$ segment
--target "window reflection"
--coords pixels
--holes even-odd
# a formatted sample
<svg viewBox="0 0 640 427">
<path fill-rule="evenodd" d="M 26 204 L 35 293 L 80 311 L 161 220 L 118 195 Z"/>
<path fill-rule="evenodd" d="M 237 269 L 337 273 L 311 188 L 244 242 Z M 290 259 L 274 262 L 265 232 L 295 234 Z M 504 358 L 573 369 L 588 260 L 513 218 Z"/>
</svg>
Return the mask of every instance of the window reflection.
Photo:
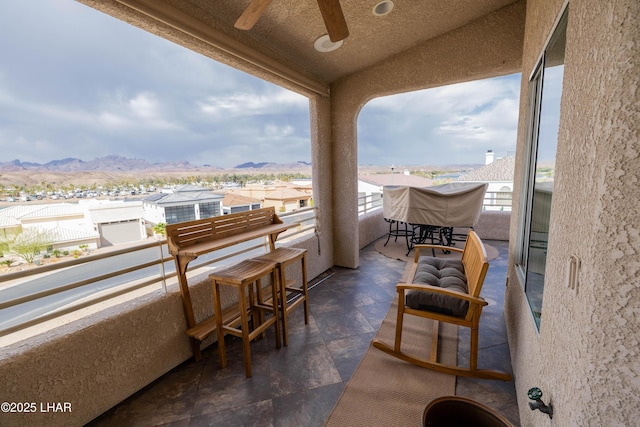
<svg viewBox="0 0 640 427">
<path fill-rule="evenodd" d="M 519 262 L 526 272 L 525 281 L 525 291 L 538 329 L 542 314 L 542 305 L 552 202 L 554 186 L 555 163 L 564 67 L 564 59 L 567 13 L 565 12 L 554 32 L 542 60 L 542 72 L 537 72 L 530 82 L 532 89 L 531 112 L 529 138 L 530 155 L 527 169 L 529 177 L 524 181 L 529 187 L 525 189 L 526 205 L 523 210 L 524 223 L 521 224 L 521 230 L 525 235 L 523 252 Z"/>
</svg>

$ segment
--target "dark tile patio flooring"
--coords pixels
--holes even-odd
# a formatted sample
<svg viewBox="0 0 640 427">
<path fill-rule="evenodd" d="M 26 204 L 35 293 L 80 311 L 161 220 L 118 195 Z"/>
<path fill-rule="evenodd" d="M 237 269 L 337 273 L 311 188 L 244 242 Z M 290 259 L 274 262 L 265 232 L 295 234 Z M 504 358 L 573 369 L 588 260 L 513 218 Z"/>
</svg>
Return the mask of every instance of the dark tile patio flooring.
<svg viewBox="0 0 640 427">
<path fill-rule="evenodd" d="M 245 379 L 240 340 L 235 338 L 229 339 L 227 368 L 220 370 L 216 344 L 203 350 L 203 360 L 197 363 L 192 360 L 187 361 L 91 422 L 89 426 L 322 426 L 330 413 L 384 318 L 395 295 L 395 286 L 405 266 L 404 262 L 388 258 L 375 251 L 373 244 L 361 250 L 359 269 L 336 268 L 322 281 L 316 280 L 310 292 L 310 323 L 304 326 L 302 307 L 296 309 L 290 316 L 289 346 L 276 350 L 272 336 L 252 342 L 253 378 Z M 507 242 L 486 241 L 500 250 L 500 257 L 491 261 L 482 294 L 489 302 L 481 317 L 479 363 L 481 367 L 511 371 L 511 366 L 503 314 L 504 289 L 507 269 Z M 458 377 L 455 394 L 469 397 L 497 410 L 518 427 L 519 421 L 514 382 L 478 380 Z M 467 360 L 469 345 L 467 328 L 459 328 L 458 360 Z"/>
</svg>

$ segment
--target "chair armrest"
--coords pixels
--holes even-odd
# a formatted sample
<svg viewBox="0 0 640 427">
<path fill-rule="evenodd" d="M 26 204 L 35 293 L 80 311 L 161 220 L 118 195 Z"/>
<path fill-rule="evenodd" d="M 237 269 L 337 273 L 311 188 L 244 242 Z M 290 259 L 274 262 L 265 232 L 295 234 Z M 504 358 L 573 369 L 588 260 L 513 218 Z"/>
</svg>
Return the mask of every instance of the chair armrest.
<svg viewBox="0 0 640 427">
<path fill-rule="evenodd" d="M 408 290 L 416 290 L 435 293 L 445 295 L 464 300 L 477 305 L 484 306 L 489 305 L 487 301 L 480 297 L 475 297 L 465 293 L 463 293 L 425 284 L 397 283 L 396 288 L 397 292 L 404 294 Z"/>
</svg>

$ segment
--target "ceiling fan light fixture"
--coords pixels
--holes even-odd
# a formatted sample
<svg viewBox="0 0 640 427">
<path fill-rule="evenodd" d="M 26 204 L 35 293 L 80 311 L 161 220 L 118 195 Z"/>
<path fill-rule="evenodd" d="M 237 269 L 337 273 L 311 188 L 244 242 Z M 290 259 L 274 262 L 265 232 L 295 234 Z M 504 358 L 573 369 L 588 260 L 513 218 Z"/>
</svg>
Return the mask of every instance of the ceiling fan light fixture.
<svg viewBox="0 0 640 427">
<path fill-rule="evenodd" d="M 384 16 L 391 12 L 394 6 L 394 5 L 393 1 L 389 0 L 385 0 L 378 2 L 373 8 L 373 14 L 376 16 Z"/>
<path fill-rule="evenodd" d="M 328 34 L 325 34 L 317 39 L 314 43 L 314 47 L 317 51 L 322 52 L 330 52 L 335 50 L 341 47 L 344 41 L 342 40 L 335 42 L 331 41 Z"/>
</svg>

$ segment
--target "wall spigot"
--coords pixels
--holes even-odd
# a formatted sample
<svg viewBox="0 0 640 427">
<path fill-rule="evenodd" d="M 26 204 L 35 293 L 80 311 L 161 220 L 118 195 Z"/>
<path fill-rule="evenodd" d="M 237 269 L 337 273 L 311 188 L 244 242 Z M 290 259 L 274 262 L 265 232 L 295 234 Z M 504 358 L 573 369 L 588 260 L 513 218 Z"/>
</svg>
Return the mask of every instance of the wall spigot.
<svg viewBox="0 0 640 427">
<path fill-rule="evenodd" d="M 534 400 L 534 402 L 529 402 L 529 407 L 533 410 L 539 410 L 544 413 L 548 415 L 552 420 L 553 416 L 553 408 L 551 402 L 548 406 L 541 400 L 542 392 L 540 388 L 535 387 L 528 390 L 528 395 L 529 399 Z"/>
</svg>

